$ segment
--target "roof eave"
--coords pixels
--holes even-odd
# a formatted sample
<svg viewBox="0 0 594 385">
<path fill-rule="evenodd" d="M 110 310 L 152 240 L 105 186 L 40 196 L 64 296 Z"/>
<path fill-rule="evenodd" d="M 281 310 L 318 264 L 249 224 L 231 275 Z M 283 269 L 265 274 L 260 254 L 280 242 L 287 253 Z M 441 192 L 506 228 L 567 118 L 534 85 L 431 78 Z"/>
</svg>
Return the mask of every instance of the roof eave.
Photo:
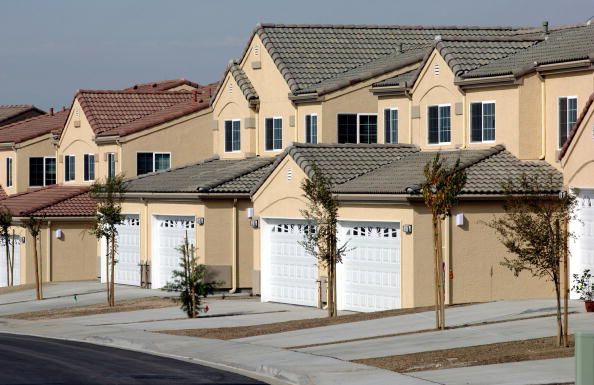
<svg viewBox="0 0 594 385">
<path fill-rule="evenodd" d="M 320 97 L 317 92 L 312 92 L 314 93 L 298 94 L 289 93 L 288 98 L 293 102 L 297 104 L 302 103 L 323 101 L 323 98 Z"/>
<path fill-rule="evenodd" d="M 374 96 L 406 96 L 410 89 L 406 87 L 400 86 L 373 86 L 370 90 Z"/>
<path fill-rule="evenodd" d="M 505 75 L 489 77 L 469 78 L 457 78 L 453 83 L 463 89 L 467 89 L 488 87 L 509 86 L 518 85 L 522 84 L 522 80 L 517 78 L 512 74 L 508 74 L 510 75 Z"/>
<path fill-rule="evenodd" d="M 99 135 L 95 137 L 95 140 L 96 144 L 116 144 L 118 143 L 120 139 L 120 135 L 100 136 L 100 133 Z"/>
</svg>

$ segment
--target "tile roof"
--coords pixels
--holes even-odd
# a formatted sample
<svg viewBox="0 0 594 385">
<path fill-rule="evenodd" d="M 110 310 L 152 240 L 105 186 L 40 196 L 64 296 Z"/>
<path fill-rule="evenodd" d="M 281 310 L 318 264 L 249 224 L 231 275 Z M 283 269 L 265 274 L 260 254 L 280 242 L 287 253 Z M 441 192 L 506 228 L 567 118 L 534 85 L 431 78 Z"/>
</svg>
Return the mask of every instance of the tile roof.
<svg viewBox="0 0 594 385">
<path fill-rule="evenodd" d="M 522 175 L 538 178 L 543 187 L 542 192 L 547 193 L 554 193 L 561 190 L 563 183 L 563 178 L 560 172 L 544 161 L 526 161 L 520 160 L 506 150 L 503 146 L 499 145 L 486 149 L 471 149 L 447 151 L 440 152 L 446 165 L 453 166 L 456 160 L 460 159 L 462 167 L 466 169 L 467 175 L 467 183 L 461 194 L 503 194 L 502 184 L 510 180 L 517 182 L 521 180 Z M 424 182 L 423 170 L 426 164 L 435 157 L 435 151 L 424 151 L 411 154 L 376 170 L 361 176 L 344 184 L 336 186 L 334 190 L 339 193 L 378 194 L 405 194 L 408 187 L 417 188 Z"/>
<path fill-rule="evenodd" d="M 260 174 L 260 169 L 270 165 L 275 158 L 251 158 L 235 160 L 214 157 L 201 162 L 164 171 L 139 176 L 128 180 L 126 186 L 128 192 L 197 193 L 248 193 Z"/>
<path fill-rule="evenodd" d="M 212 95 L 211 102 L 212 103 L 220 91 L 227 74 L 231 74 L 238 85 L 246 100 L 249 103 L 250 107 L 256 107 L 259 103 L 259 97 L 253 85 L 241 67 L 239 66 L 237 61 L 233 60 L 229 62 L 222 78 L 223 80 L 218 83 L 218 86 Z"/>
<path fill-rule="evenodd" d="M 254 33 L 259 36 L 293 93 L 305 89 L 398 51 L 402 46 L 402 51 L 431 46 L 436 36 L 481 37 L 505 37 L 537 33 L 539 31 L 531 28 L 497 27 L 424 26 L 372 26 L 350 25 L 292 25 L 262 24 L 257 27 Z"/>
<path fill-rule="evenodd" d="M 132 87 L 126 88 L 123 90 L 135 92 L 136 91 L 167 91 L 180 86 L 187 85 L 197 89 L 203 86 L 199 84 L 188 80 L 181 78 L 183 79 L 177 79 L 165 80 L 153 82 L 141 83 L 133 85 Z"/>
<path fill-rule="evenodd" d="M 44 114 L 45 112 L 32 105 L 0 105 L 0 126 L 5 124 L 9 124 L 14 121 L 19 119 L 19 114 L 27 117 L 38 114 L 39 115 Z"/>
<path fill-rule="evenodd" d="M 565 155 L 567 151 L 578 131 L 581 127 L 583 122 L 586 117 L 588 112 L 594 103 L 594 93 L 592 93 L 586 102 L 576 122 L 571 130 L 569 135 L 567 139 L 563 145 L 558 155 L 558 159 L 562 159 Z"/>
<path fill-rule="evenodd" d="M 163 91 L 145 92 L 81 90 L 77 92 L 76 96 L 94 132 L 98 136 L 125 135 L 155 126 L 191 113 L 208 108 L 208 97 L 198 95 L 192 92 L 173 92 Z"/>
<path fill-rule="evenodd" d="M 395 76 L 373 84 L 373 87 L 400 87 L 404 88 L 410 86 L 413 79 L 417 78 L 418 68 Z"/>
<path fill-rule="evenodd" d="M 559 29 L 551 31 L 546 40 L 518 53 L 502 59 L 496 60 L 482 67 L 466 73 L 463 77 L 468 78 L 496 76 L 516 74 L 521 74 L 533 68 L 537 65 L 549 64 L 587 59 L 594 60 L 594 24 Z"/>
<path fill-rule="evenodd" d="M 89 187 L 77 186 L 69 186 L 53 185 L 46 187 L 32 190 L 10 196 L 0 201 L 0 206 L 6 207 L 10 211 L 14 217 L 22 217 L 32 215 L 45 216 L 68 217 L 73 216 L 80 217 L 93 216 L 95 213 L 95 203 L 88 195 Z"/>
<path fill-rule="evenodd" d="M 418 146 L 402 144 L 308 144 L 296 143 L 286 149 L 276 160 L 273 166 L 267 172 L 262 180 L 253 188 L 252 193 L 256 191 L 286 156 L 290 156 L 308 176 L 312 177 L 312 170 L 311 165 L 314 163 L 318 165 L 322 173 L 326 175 L 334 184 L 340 184 L 408 155 L 419 151 Z"/>
<path fill-rule="evenodd" d="M 65 124 L 69 114 L 69 109 L 62 110 L 53 114 L 47 114 L 38 116 L 0 127 L 0 143 L 19 143 L 48 134 L 53 133 L 60 134 Z"/>
</svg>

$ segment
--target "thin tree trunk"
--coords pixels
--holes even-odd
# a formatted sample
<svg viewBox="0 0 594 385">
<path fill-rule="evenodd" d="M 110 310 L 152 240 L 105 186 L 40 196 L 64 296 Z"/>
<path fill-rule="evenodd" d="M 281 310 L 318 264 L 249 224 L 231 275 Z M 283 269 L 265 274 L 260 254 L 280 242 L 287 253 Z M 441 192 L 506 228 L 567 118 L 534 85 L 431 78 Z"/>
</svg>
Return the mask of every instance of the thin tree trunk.
<svg viewBox="0 0 594 385">
<path fill-rule="evenodd" d="M 39 269 L 39 263 L 38 259 L 37 246 L 36 237 L 33 237 L 33 250 L 34 254 L 35 272 L 36 295 L 36 299 L 41 300 L 40 280 Z"/>
<path fill-rule="evenodd" d="M 14 229 L 12 233 L 11 252 L 11 284 L 14 285 L 14 275 L 15 255 L 15 233 Z"/>
<path fill-rule="evenodd" d="M 444 268 L 443 249 L 442 224 L 441 218 L 438 221 L 438 266 L 439 288 L 439 297 L 440 319 L 440 327 L 443 331 L 445 328 L 445 276 L 443 266 Z"/>
<path fill-rule="evenodd" d="M 441 324 L 440 320 L 439 301 L 439 284 L 438 261 L 438 241 L 439 243 L 438 235 L 437 218 L 434 214 L 432 223 L 433 225 L 433 235 L 434 257 L 434 293 L 435 307 L 436 325 L 436 329 L 439 329 Z"/>
<path fill-rule="evenodd" d="M 115 276 L 115 254 L 116 250 L 115 239 L 115 233 L 111 233 L 111 270 L 110 285 L 111 291 L 110 289 L 111 294 L 110 299 L 110 305 L 111 307 L 115 306 L 115 282 L 114 284 Z"/>
<path fill-rule="evenodd" d="M 559 278 L 554 276 L 554 281 L 556 294 L 557 306 L 557 343 L 559 347 L 563 346 L 562 338 L 563 334 L 563 329 L 561 313 L 561 309 L 560 286 Z"/>
<path fill-rule="evenodd" d="M 38 236 L 39 240 L 39 249 L 38 247 L 39 253 L 39 284 L 40 296 L 43 300 L 44 295 L 43 294 L 43 258 L 42 251 L 41 236 Z"/>
<path fill-rule="evenodd" d="M 6 265 L 7 273 L 6 278 L 7 276 L 7 285 L 8 287 L 13 286 L 13 283 L 11 279 L 11 273 L 10 275 L 11 267 L 10 255 L 9 242 L 9 235 L 8 231 L 4 234 L 5 240 L 6 256 L 6 260 L 7 264 Z"/>
<path fill-rule="evenodd" d="M 109 271 L 110 252 L 111 248 L 110 247 L 110 241 L 109 236 L 104 237 L 106 241 L 105 258 L 105 272 L 107 300 L 107 304 L 110 305 L 111 303 L 111 289 L 109 275 L 110 269 Z"/>
<path fill-rule="evenodd" d="M 570 278 L 568 266 L 569 261 L 568 260 L 569 255 L 568 250 L 568 224 L 567 217 L 565 215 L 563 223 L 563 276 L 564 280 L 563 285 L 564 307 L 564 312 L 563 316 L 564 320 L 563 330 L 564 344 L 567 349 L 570 345 L 568 332 L 569 328 L 568 312 L 569 288 L 569 278 Z"/>
</svg>

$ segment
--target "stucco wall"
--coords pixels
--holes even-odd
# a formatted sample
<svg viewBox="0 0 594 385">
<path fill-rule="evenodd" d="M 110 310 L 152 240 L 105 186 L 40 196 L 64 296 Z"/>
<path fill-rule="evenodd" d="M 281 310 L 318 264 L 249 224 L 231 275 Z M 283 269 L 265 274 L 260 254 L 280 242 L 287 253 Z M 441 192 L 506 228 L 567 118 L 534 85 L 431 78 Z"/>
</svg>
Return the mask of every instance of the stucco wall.
<svg viewBox="0 0 594 385">
<path fill-rule="evenodd" d="M 2 149 L 0 152 L 0 184 L 8 196 L 24 190 L 19 190 L 19 182 L 22 182 L 18 177 L 22 174 L 27 173 L 27 180 L 28 178 L 28 164 L 25 168 L 25 162 L 23 161 L 21 165 L 22 169 L 20 171 L 16 151 L 8 149 Z M 13 166 L 12 165 L 13 179 L 13 183 L 12 187 L 7 187 L 6 180 L 7 173 L 6 166 L 6 158 L 12 158 Z M 25 184 L 28 185 L 28 179 Z"/>
<path fill-rule="evenodd" d="M 591 106 L 582 124 L 573 139 L 561 163 L 563 169 L 565 185 L 571 187 L 594 187 L 594 108 Z"/>
</svg>

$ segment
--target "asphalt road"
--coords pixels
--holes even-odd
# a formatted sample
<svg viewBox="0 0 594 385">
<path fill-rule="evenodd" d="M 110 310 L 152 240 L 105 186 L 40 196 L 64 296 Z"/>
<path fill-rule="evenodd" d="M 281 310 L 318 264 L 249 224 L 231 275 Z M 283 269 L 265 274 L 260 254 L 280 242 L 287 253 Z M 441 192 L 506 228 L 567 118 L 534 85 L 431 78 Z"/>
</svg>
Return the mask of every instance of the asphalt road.
<svg viewBox="0 0 594 385">
<path fill-rule="evenodd" d="M 196 364 L 141 353 L 89 344 L 0 333 L 0 384 L 5 385 L 27 384 L 70 385 L 102 384 L 106 385 L 117 384 L 125 385 L 148 384 L 153 385 L 198 384 L 251 385 L 264 383 L 247 377 Z"/>
</svg>

